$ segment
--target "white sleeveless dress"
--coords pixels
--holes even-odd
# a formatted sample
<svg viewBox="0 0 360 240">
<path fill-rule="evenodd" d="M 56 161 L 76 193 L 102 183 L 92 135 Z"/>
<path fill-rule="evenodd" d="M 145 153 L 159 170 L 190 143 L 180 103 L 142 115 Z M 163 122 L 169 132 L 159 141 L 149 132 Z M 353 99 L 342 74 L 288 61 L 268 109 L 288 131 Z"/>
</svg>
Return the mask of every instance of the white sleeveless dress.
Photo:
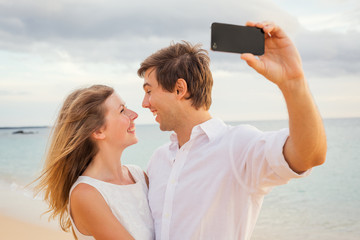
<svg viewBox="0 0 360 240">
<path fill-rule="evenodd" d="M 69 198 L 73 190 L 78 184 L 83 183 L 90 185 L 97 189 L 103 197 L 114 215 L 129 233 L 137 240 L 151 240 L 155 239 L 153 221 L 147 198 L 148 190 L 143 171 L 140 167 L 133 165 L 126 165 L 130 172 L 136 182 L 135 184 L 125 185 L 120 185 L 109 183 L 86 176 L 80 176 L 73 185 L 70 191 Z M 94 240 L 94 237 L 85 235 L 79 232 L 71 216 L 69 216 L 76 235 L 79 240 Z M 70 202 L 68 208 L 70 214 Z"/>
</svg>

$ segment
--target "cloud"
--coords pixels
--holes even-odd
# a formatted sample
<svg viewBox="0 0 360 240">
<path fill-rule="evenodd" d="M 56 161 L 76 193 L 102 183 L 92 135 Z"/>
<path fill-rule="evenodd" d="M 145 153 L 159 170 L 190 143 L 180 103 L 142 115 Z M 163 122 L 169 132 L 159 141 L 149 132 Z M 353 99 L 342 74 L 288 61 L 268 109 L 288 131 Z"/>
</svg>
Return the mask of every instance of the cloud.
<svg viewBox="0 0 360 240">
<path fill-rule="evenodd" d="M 260 9 L 253 7 L 259 3 L 265 4 L 268 1 L 255 1 L 255 5 L 250 5 L 242 1 L 227 1 L 223 4 L 218 2 L 200 1 L 183 1 L 180 3 L 172 1 L 99 1 L 64 1 L 50 2 L 45 0 L 41 1 L 3 1 L 1 9 L 2 21 L 2 29 L 6 29 L 14 34 L 24 34 L 34 39 L 39 38 L 50 38 L 54 37 L 103 39 L 121 36 L 149 36 L 153 35 L 158 36 L 181 36 L 185 34 L 197 32 L 198 30 L 203 31 L 203 23 L 207 24 L 209 19 L 226 19 L 235 21 L 247 19 Z"/>
<path fill-rule="evenodd" d="M 65 95 L 76 87 L 96 83 L 108 84 L 115 87 L 133 109 L 142 114 L 138 121 L 153 122 L 152 115 L 141 109 L 142 90 L 141 86 L 142 80 L 137 77 L 136 71 L 141 61 L 157 50 L 167 46 L 173 41 L 187 40 L 193 43 L 202 43 L 205 49 L 210 49 L 210 26 L 212 22 L 243 24 L 247 21 L 271 20 L 279 24 L 294 41 L 302 57 L 305 71 L 324 110 L 329 99 L 324 82 L 330 79 L 337 84 L 339 79 L 352 83 L 351 87 L 345 86 L 342 92 L 355 88 L 359 73 L 359 27 L 359 4 L 354 0 L 342 1 L 305 0 L 302 4 L 294 4 L 284 0 L 280 1 L 256 0 L 250 2 L 243 0 L 207 1 L 181 1 L 159 0 L 155 1 L 93 0 L 60 0 L 56 1 L 40 0 L 0 0 L 0 84 L 1 110 L 5 115 L 6 109 L 16 109 L 29 112 L 38 112 L 39 124 L 47 124 L 51 121 L 49 111 L 55 112 L 55 106 L 59 105 Z M 265 81 L 258 80 L 260 76 L 236 55 L 209 51 L 215 81 L 213 110 L 227 120 L 250 118 L 261 118 L 260 114 L 275 118 L 287 115 L 280 93 L 273 96 L 276 87 Z M 26 124 L 27 118 L 16 118 L 8 113 L 0 125 L 13 124 L 18 120 L 20 125 Z M 244 102 L 240 108 L 237 96 L 243 96 Z M 47 110 L 40 110 L 45 98 Z M 261 102 L 260 110 L 252 103 Z M 330 16 L 327 21 L 323 22 L 323 16 Z M 25 89 L 28 94 L 19 94 Z M 331 86 L 336 90 L 340 87 Z"/>
<path fill-rule="evenodd" d="M 360 36 L 360 31 L 356 31 L 343 33 L 336 33 L 328 31 L 304 31 L 296 37 L 296 44 L 301 54 L 305 66 L 314 75 L 337 76 L 347 74 L 360 74 L 360 45 L 356 44 Z"/>
<path fill-rule="evenodd" d="M 296 21 L 274 4 L 268 1 L 256 0 L 249 4 L 245 1 L 232 0 L 223 2 L 195 1 L 186 0 L 181 2 L 175 1 L 91 1 L 62 1 L 51 2 L 44 0 L 33 1 L 21 0 L 14 1 L 7 0 L 0 3 L 0 48 L 5 49 L 34 52 L 47 55 L 53 49 L 66 52 L 74 58 L 83 61 L 117 61 L 138 60 L 160 48 L 166 46 L 173 40 L 178 41 L 184 39 L 194 42 L 208 43 L 210 36 L 210 26 L 213 21 L 243 24 L 248 20 L 260 20 L 274 18 L 279 21 L 290 23 L 296 25 Z M 275 16 L 270 12 L 278 12 Z"/>
</svg>

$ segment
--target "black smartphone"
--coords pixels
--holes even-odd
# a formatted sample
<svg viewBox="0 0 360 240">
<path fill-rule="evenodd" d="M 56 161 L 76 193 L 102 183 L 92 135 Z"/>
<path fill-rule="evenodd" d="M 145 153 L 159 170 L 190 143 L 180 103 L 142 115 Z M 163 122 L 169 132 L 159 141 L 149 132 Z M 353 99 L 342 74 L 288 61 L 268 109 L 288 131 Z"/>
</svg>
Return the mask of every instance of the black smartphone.
<svg viewBox="0 0 360 240">
<path fill-rule="evenodd" d="M 255 55 L 264 55 L 264 50 L 265 38 L 263 30 L 259 28 L 221 23 L 212 23 L 211 28 L 211 50 L 217 51 L 237 53 L 251 53 Z"/>
</svg>

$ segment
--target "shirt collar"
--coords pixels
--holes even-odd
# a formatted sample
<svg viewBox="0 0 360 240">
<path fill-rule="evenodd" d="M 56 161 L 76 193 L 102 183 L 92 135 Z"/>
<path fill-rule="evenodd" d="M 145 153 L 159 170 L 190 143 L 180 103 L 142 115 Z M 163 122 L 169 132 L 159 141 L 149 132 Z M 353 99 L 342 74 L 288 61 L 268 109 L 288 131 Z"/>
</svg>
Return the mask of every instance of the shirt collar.
<svg viewBox="0 0 360 240">
<path fill-rule="evenodd" d="M 226 126 L 224 122 L 222 120 L 215 118 L 213 118 L 199 125 L 195 126 L 196 127 L 201 128 L 204 133 L 206 134 L 210 141 L 214 140 L 221 132 L 224 132 Z"/>
<path fill-rule="evenodd" d="M 190 138 L 190 140 L 202 134 L 206 134 L 207 138 L 208 136 L 209 141 L 211 141 L 217 137 L 217 135 L 224 131 L 225 127 L 226 127 L 225 123 L 221 120 L 216 118 L 213 118 L 209 120 L 193 127 Z M 177 135 L 174 131 L 170 136 L 171 143 L 170 147 L 174 146 L 176 147 L 178 146 L 178 142 Z"/>
</svg>

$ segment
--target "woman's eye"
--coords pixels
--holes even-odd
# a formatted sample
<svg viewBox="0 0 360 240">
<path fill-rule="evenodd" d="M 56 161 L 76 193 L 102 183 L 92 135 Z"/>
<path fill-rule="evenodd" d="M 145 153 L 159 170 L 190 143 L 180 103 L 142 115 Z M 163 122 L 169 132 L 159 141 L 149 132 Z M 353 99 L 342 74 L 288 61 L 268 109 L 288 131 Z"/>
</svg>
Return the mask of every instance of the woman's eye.
<svg viewBox="0 0 360 240">
<path fill-rule="evenodd" d="M 124 108 L 119 112 L 122 113 L 123 113 L 125 109 Z"/>
</svg>

